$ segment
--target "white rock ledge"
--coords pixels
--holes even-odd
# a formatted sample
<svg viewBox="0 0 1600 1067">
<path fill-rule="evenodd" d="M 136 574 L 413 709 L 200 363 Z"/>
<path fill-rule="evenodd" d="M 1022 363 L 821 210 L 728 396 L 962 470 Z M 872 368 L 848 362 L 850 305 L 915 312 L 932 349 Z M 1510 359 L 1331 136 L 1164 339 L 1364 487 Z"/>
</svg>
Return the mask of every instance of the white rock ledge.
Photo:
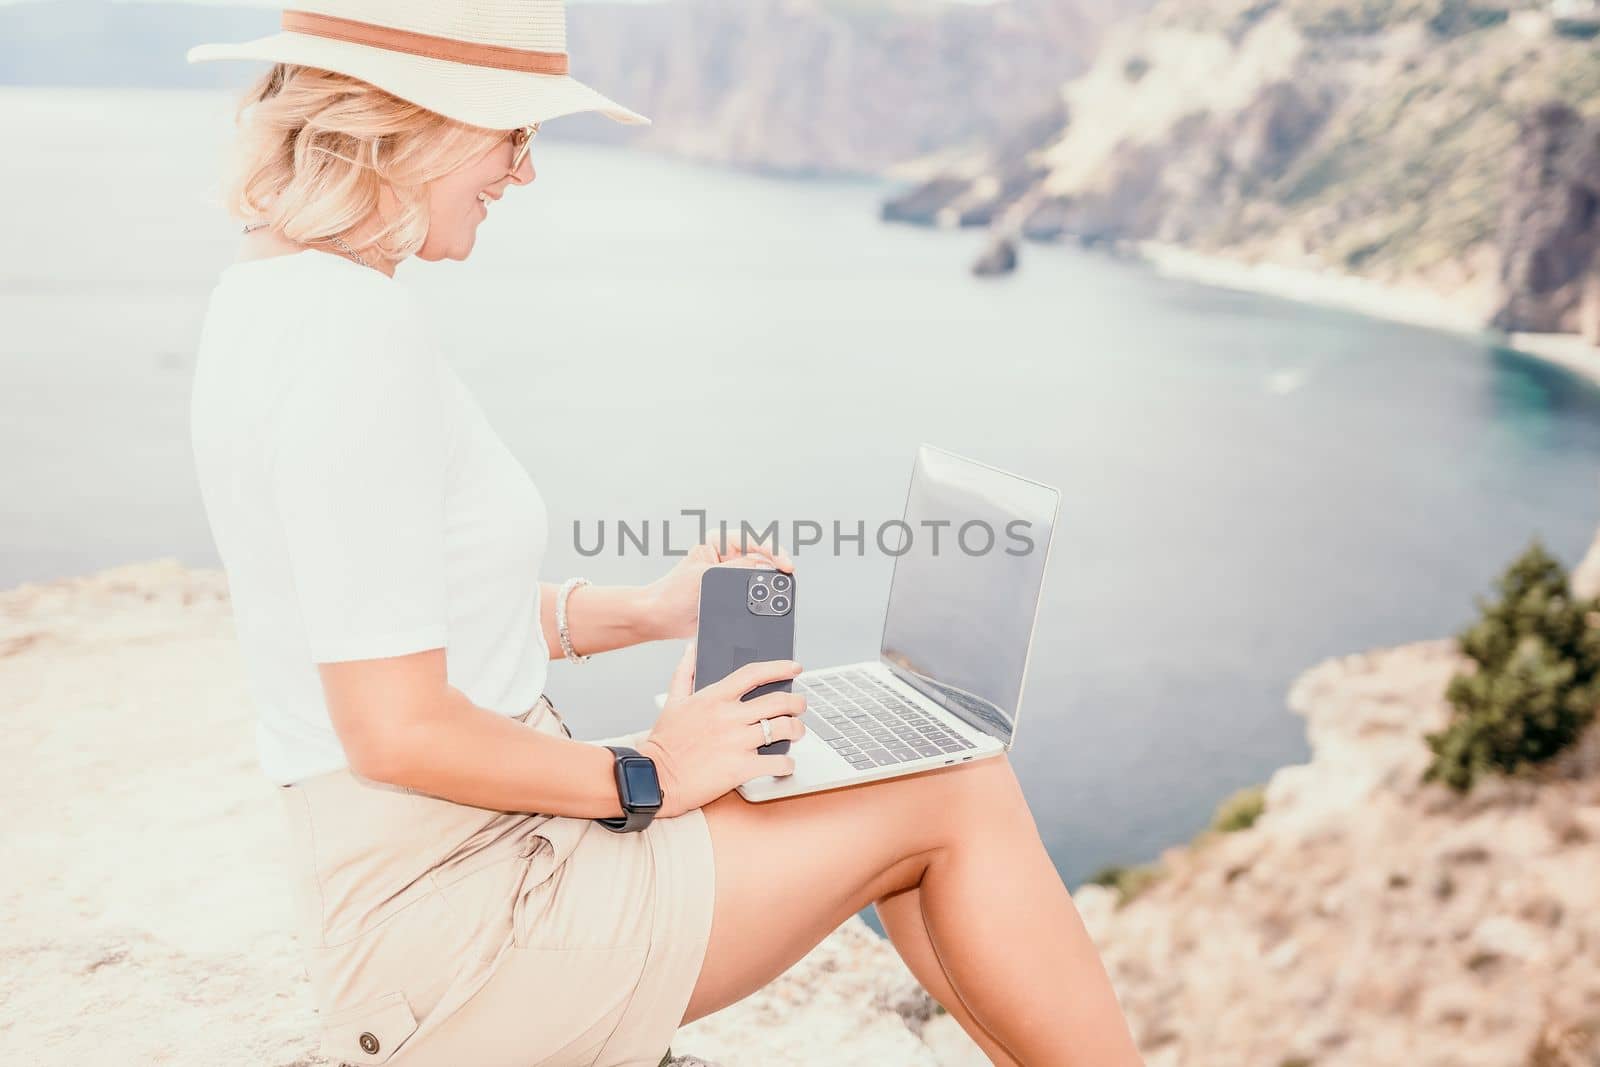
<svg viewBox="0 0 1600 1067">
<path fill-rule="evenodd" d="M 6 736 L 0 770 L 6 841 L 0 877 L 0 1062 L 35 1067 L 107 1063 L 189 1065 L 319 1065 L 308 991 L 294 942 L 280 863 L 286 842 L 271 788 L 255 765 L 250 706 L 235 641 L 224 575 L 163 560 L 0 592 L 0 704 Z M 672 1051 L 727 1067 L 813 1063 L 916 1067 L 987 1062 L 946 1015 L 921 1024 L 931 1004 L 889 945 L 854 916 L 783 976 L 755 996 L 681 1030 Z"/>
</svg>

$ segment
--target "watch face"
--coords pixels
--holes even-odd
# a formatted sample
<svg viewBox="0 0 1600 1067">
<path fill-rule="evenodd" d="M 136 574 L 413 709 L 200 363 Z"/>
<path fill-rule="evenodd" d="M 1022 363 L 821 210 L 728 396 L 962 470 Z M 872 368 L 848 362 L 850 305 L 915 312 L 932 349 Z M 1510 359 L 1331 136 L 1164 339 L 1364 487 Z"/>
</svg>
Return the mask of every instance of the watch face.
<svg viewBox="0 0 1600 1067">
<path fill-rule="evenodd" d="M 652 808 L 661 806 L 662 796 L 657 775 L 653 762 L 648 757 L 626 758 L 621 763 L 630 806 L 638 808 Z"/>
</svg>

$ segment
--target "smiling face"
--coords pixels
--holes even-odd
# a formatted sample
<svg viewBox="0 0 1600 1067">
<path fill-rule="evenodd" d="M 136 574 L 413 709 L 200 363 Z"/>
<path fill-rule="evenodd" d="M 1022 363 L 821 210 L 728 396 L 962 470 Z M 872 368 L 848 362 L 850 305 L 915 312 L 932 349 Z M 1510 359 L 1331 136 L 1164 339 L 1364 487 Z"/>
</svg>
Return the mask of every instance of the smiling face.
<svg viewBox="0 0 1600 1067">
<path fill-rule="evenodd" d="M 522 161 L 514 174 L 509 169 L 516 148 L 509 132 L 473 162 L 429 183 L 428 188 L 428 227 L 425 240 L 416 254 L 422 260 L 466 259 L 474 246 L 478 228 L 510 185 L 529 185 L 536 177 L 530 152 Z"/>
</svg>

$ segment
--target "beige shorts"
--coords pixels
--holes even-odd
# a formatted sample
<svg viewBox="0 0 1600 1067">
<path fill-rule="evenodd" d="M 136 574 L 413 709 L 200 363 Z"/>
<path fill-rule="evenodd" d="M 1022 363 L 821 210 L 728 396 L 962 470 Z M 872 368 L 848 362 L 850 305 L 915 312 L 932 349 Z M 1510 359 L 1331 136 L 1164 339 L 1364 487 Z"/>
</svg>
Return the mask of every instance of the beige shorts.
<svg viewBox="0 0 1600 1067">
<path fill-rule="evenodd" d="M 299 934 L 319 1016 L 323 1054 L 337 1062 L 422 1067 L 565 1067 L 569 1065 L 659 1065 L 681 1020 L 703 963 L 712 921 L 715 875 L 711 838 L 702 810 L 652 822 L 643 832 L 615 833 L 588 819 L 481 809 L 370 781 L 343 770 L 279 788 L 289 820 Z M 517 720 L 530 728 L 572 734 L 544 697 Z M 648 733 L 642 731 L 595 742 L 634 745 Z"/>
</svg>

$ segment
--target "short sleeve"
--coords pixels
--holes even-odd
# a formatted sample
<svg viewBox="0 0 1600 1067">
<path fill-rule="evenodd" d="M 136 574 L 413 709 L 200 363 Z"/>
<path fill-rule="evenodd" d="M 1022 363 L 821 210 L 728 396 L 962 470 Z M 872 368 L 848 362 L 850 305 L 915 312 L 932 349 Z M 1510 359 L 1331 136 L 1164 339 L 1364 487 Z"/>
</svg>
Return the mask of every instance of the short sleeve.
<svg viewBox="0 0 1600 1067">
<path fill-rule="evenodd" d="M 448 631 L 445 562 L 445 506 L 450 438 L 438 359 L 408 308 L 397 306 L 382 314 L 364 315 L 351 307 L 308 330 L 272 426 L 266 470 L 285 542 L 312 660 L 326 662 L 397 656 L 447 645 Z"/>
</svg>

